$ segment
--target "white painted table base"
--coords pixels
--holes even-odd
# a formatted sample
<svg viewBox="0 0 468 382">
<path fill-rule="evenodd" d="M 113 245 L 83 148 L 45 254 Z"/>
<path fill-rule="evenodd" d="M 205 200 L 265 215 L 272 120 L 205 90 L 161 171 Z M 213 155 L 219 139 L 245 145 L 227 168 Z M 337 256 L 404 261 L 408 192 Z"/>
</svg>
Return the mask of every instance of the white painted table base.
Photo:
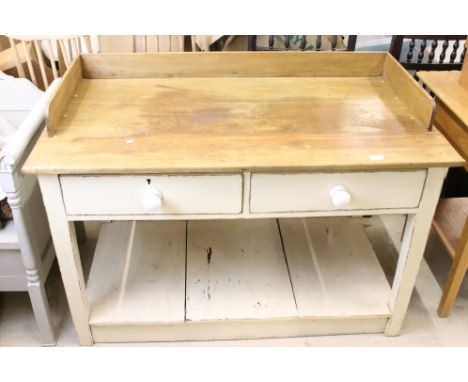
<svg viewBox="0 0 468 382">
<path fill-rule="evenodd" d="M 218 210 L 212 209 L 201 215 L 199 210 L 176 214 L 169 211 L 159 214 L 142 213 L 140 205 L 133 214 L 129 211 L 104 213 L 98 207 L 103 195 L 88 196 L 83 192 L 66 205 L 67 195 L 62 196 L 63 185 L 58 175 L 40 175 L 39 179 L 58 260 L 74 324 L 82 345 L 92 345 L 94 341 L 108 341 L 110 337 L 117 341 L 133 341 L 231 338 L 255 336 L 299 336 L 320 334 L 384 332 L 388 335 L 398 335 L 404 319 L 426 243 L 431 223 L 446 172 L 445 168 L 427 168 L 427 177 L 409 176 L 408 184 L 420 184 L 422 191 L 418 204 L 410 188 L 402 194 L 389 194 L 383 205 L 374 205 L 370 193 L 366 198 L 354 200 L 355 204 L 351 209 L 330 207 L 305 209 L 294 205 L 287 210 L 278 205 L 275 211 L 270 211 L 271 195 L 259 193 L 252 202 L 253 191 L 251 181 L 255 174 L 243 173 L 240 210 L 237 214 L 232 195 L 228 193 L 227 206 L 231 213 L 227 214 L 211 212 Z M 223 322 L 186 322 L 179 325 L 141 325 L 130 328 L 124 324 L 104 326 L 92 333 L 90 325 L 91 307 L 88 300 L 73 222 L 77 220 L 175 220 L 271 218 L 378 215 L 403 213 L 408 215 L 394 280 L 388 304 L 390 316 L 362 317 L 357 316 L 312 318 L 293 320 L 287 317 L 264 320 L 227 320 Z M 385 178 L 385 172 L 374 173 L 370 172 L 365 176 L 376 176 Z M 252 212 L 252 203 L 258 206 L 259 212 Z M 346 173 L 353 179 L 360 173 Z M 89 191 L 96 185 L 88 180 Z M 222 211 L 222 197 L 217 200 Z M 68 206 L 73 206 L 72 213 L 67 213 Z M 122 175 L 123 183 L 130 175 Z M 97 176 L 98 182 L 106 176 Z M 236 187 L 237 182 L 234 178 L 232 185 Z M 388 172 L 390 177 L 394 176 L 394 172 Z M 353 188 L 350 195 L 353 199 Z M 329 188 L 325 190 L 328 196 Z"/>
</svg>

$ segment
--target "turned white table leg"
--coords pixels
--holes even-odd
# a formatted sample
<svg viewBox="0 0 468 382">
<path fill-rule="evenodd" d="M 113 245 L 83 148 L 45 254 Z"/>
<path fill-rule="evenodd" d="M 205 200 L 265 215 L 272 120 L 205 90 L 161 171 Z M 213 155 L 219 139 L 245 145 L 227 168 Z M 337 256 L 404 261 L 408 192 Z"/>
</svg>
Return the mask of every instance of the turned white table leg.
<svg viewBox="0 0 468 382">
<path fill-rule="evenodd" d="M 72 317 L 79 339 L 80 345 L 92 345 L 93 341 L 88 321 L 89 321 L 90 309 L 86 293 L 86 289 L 80 257 L 78 248 L 76 235 L 73 222 L 69 222 L 67 219 L 63 202 L 58 175 L 40 175 L 39 180 L 43 199 L 47 212 L 50 228 L 61 273 L 70 309 Z"/>
<path fill-rule="evenodd" d="M 428 170 L 427 178 L 417 214 L 408 216 L 405 228 L 396 271 L 395 275 L 389 304 L 392 314 L 386 329 L 385 334 L 389 336 L 395 336 L 399 334 L 407 309 L 415 283 L 420 264 L 423 257 L 428 237 L 430 232 L 431 224 L 440 195 L 443 182 L 447 169 L 445 168 L 433 168 Z"/>
<path fill-rule="evenodd" d="M 7 192 L 8 201 L 12 209 L 13 216 L 21 250 L 21 254 L 27 278 L 27 288 L 43 345 L 55 345 L 55 334 L 48 300 L 45 292 L 44 279 L 41 279 L 41 268 L 40 254 L 35 253 L 34 248 L 31 242 L 31 235 L 28 231 L 27 226 L 28 215 L 23 209 L 23 200 L 19 191 Z"/>
</svg>

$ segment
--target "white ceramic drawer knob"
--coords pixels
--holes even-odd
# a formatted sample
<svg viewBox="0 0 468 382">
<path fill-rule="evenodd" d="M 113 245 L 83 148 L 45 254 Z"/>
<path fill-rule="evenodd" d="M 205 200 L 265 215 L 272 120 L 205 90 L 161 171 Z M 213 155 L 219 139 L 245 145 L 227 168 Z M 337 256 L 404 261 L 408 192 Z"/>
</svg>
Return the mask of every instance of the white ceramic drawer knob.
<svg viewBox="0 0 468 382">
<path fill-rule="evenodd" d="M 333 187 L 330 191 L 330 195 L 332 203 L 335 207 L 344 207 L 350 204 L 351 200 L 351 196 L 349 192 L 346 187 L 342 185 L 340 185 Z"/>
<path fill-rule="evenodd" d="M 143 208 L 147 211 L 151 211 L 156 210 L 160 208 L 162 204 L 162 193 L 157 189 L 153 187 L 148 187 L 150 188 L 147 188 L 144 194 L 143 201 Z"/>
</svg>

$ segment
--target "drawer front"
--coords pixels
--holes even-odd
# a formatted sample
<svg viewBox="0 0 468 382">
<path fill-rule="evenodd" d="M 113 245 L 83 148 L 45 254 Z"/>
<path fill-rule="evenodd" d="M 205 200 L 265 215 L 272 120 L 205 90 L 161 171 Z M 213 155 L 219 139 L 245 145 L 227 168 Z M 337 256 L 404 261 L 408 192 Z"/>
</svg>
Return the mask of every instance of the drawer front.
<svg viewBox="0 0 468 382">
<path fill-rule="evenodd" d="M 417 171 L 385 172 L 320 173 L 269 174 L 265 173 L 252 173 L 251 180 L 250 212 L 254 213 L 295 212 L 321 211 L 412 208 L 418 207 L 426 177 L 426 169 Z M 344 198 L 332 199 L 338 197 L 333 193 L 338 189 L 348 194 L 349 199 Z"/>
<path fill-rule="evenodd" d="M 66 210 L 68 215 L 124 215 L 147 214 L 157 215 L 164 214 L 237 214 L 242 212 L 242 174 L 237 174 L 223 175 L 141 175 L 115 176 L 111 175 L 95 176 L 61 176 L 60 181 Z M 150 197 L 149 204 L 145 201 L 148 190 L 159 193 L 161 205 L 156 207 Z"/>
</svg>

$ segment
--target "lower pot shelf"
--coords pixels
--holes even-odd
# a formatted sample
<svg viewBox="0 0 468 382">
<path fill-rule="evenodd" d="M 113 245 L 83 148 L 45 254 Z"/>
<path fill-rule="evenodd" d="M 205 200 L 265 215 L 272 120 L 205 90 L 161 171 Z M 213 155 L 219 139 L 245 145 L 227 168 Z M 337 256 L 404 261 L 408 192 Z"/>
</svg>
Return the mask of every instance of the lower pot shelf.
<svg viewBox="0 0 468 382">
<path fill-rule="evenodd" d="M 388 305 L 390 288 L 359 218 L 333 218 L 299 219 L 262 219 L 238 220 L 111 222 L 102 226 L 88 282 L 88 293 L 91 306 L 90 324 L 95 342 L 217 339 L 294 336 L 337 333 L 382 332 L 391 313 Z"/>
</svg>

